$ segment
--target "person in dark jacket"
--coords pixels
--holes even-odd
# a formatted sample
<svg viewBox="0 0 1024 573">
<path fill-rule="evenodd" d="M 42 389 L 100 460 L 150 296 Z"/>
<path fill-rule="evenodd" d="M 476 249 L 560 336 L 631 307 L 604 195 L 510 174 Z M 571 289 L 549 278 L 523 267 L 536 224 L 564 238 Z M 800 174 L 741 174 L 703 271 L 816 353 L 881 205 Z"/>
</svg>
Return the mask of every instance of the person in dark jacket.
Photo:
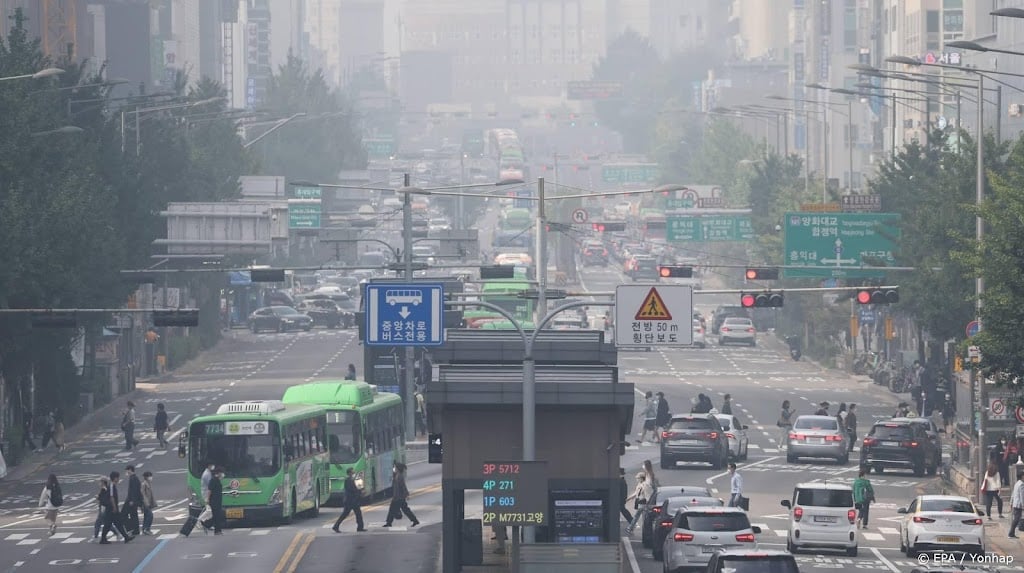
<svg viewBox="0 0 1024 573">
<path fill-rule="evenodd" d="M 399 462 L 394 462 L 393 493 L 392 499 L 389 507 L 387 519 L 383 527 L 391 527 L 396 515 L 404 514 L 411 522 L 410 527 L 414 527 L 418 525 L 419 521 L 409 507 L 407 502 L 409 494 L 405 479 L 406 465 Z"/>
<path fill-rule="evenodd" d="M 111 529 L 115 529 L 123 538 L 125 543 L 132 541 L 134 537 L 128 534 L 122 522 L 121 516 L 119 512 L 119 500 L 117 486 L 120 480 L 120 473 L 115 471 L 110 473 L 109 490 L 101 489 L 99 496 L 99 504 L 103 507 L 104 519 L 100 542 L 102 544 L 108 544 L 110 543 L 106 538 Z"/>
<path fill-rule="evenodd" d="M 169 428 L 168 417 L 164 403 L 157 403 L 157 412 L 154 419 L 154 428 L 160 447 L 167 448 L 168 444 L 165 438 L 165 434 Z"/>
<path fill-rule="evenodd" d="M 629 511 L 626 506 L 629 495 L 629 488 L 625 478 L 625 472 L 624 468 L 620 468 L 620 486 L 621 504 L 620 513 L 628 523 L 633 523 L 633 516 Z"/>
<path fill-rule="evenodd" d="M 726 415 L 732 415 L 731 402 L 731 394 L 725 394 L 720 412 Z"/>
<path fill-rule="evenodd" d="M 339 532 L 339 525 L 346 519 L 350 513 L 354 513 L 357 525 L 357 531 L 362 532 L 366 531 L 364 525 L 363 516 L 360 508 L 362 493 L 355 483 L 354 475 L 354 471 L 351 467 L 346 470 L 346 478 L 344 482 L 344 494 L 343 511 L 334 524 L 332 528 L 335 533 Z"/>
<path fill-rule="evenodd" d="M 224 476 L 224 470 L 218 467 L 213 470 L 213 474 L 210 481 L 207 503 L 211 510 L 212 514 L 211 518 L 201 524 L 207 529 L 214 528 L 214 535 L 222 535 L 222 529 L 225 521 L 223 505 L 223 489 L 222 480 Z"/>
<path fill-rule="evenodd" d="M 663 392 L 657 392 L 657 398 L 658 396 L 656 415 L 656 426 L 662 430 L 669 426 L 671 419 L 670 406 Z"/>
<path fill-rule="evenodd" d="M 124 528 L 130 532 L 133 536 L 138 536 L 140 532 L 139 510 L 143 505 L 144 501 L 142 493 L 141 481 L 135 472 L 134 465 L 129 465 L 124 469 L 128 478 L 128 485 L 127 494 L 122 508 Z"/>
</svg>

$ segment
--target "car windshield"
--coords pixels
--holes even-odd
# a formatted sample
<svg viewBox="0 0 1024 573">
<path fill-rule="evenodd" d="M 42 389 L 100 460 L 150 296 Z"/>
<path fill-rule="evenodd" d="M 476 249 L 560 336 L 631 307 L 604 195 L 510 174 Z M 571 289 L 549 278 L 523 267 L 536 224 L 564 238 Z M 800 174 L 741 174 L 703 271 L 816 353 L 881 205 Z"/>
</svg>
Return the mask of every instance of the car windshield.
<svg viewBox="0 0 1024 573">
<path fill-rule="evenodd" d="M 752 325 L 751 321 L 748 319 L 744 319 L 728 318 L 723 322 L 727 326 L 744 327 L 748 327 Z"/>
<path fill-rule="evenodd" d="M 756 555 L 748 556 L 725 556 L 720 559 L 718 571 L 722 573 L 800 573 L 793 557 L 789 555 L 776 555 L 770 556 Z"/>
<path fill-rule="evenodd" d="M 682 419 L 675 419 L 671 420 L 670 425 L 668 429 L 673 430 L 705 430 L 713 428 L 710 420 L 702 418 L 684 418 Z"/>
<path fill-rule="evenodd" d="M 701 506 L 723 506 L 723 501 L 717 498 L 707 497 L 675 497 L 668 500 L 667 514 L 670 515 L 679 509 L 684 507 Z"/>
<path fill-rule="evenodd" d="M 836 419 L 816 418 L 798 418 L 794 425 L 794 429 L 813 430 L 838 430 L 838 423 Z"/>
<path fill-rule="evenodd" d="M 195 477 L 199 477 L 209 463 L 224 467 L 226 475 L 235 476 L 268 477 L 277 474 L 280 468 L 280 442 L 277 422 L 268 422 L 266 434 L 250 435 L 225 434 L 226 422 L 193 423 L 189 431 L 190 449 L 190 470 Z"/>
<path fill-rule="evenodd" d="M 722 513 L 718 514 L 700 513 L 692 513 L 688 512 L 681 515 L 679 521 L 678 528 L 694 531 L 737 531 L 750 528 L 750 523 L 745 513 Z"/>
<path fill-rule="evenodd" d="M 806 488 L 798 489 L 797 495 L 796 504 L 800 505 L 818 507 L 840 507 L 845 508 L 853 506 L 852 490 Z"/>
<path fill-rule="evenodd" d="M 878 439 L 885 440 L 904 440 L 912 438 L 910 428 L 906 426 L 890 425 L 880 425 L 874 427 L 871 433 L 872 436 Z"/>
<path fill-rule="evenodd" d="M 922 499 L 920 506 L 920 511 L 948 512 L 975 513 L 975 510 L 971 502 L 964 500 L 938 499 Z"/>
</svg>

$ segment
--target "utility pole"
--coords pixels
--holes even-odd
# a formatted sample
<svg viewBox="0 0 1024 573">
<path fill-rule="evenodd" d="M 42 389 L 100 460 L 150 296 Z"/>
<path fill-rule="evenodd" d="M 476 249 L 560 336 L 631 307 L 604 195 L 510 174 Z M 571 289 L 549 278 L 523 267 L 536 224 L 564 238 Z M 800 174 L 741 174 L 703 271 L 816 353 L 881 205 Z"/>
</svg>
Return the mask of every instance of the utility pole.
<svg viewBox="0 0 1024 573">
<path fill-rule="evenodd" d="M 985 181 L 984 150 L 984 76 L 977 73 L 977 128 L 976 139 L 977 145 L 976 156 L 976 205 L 980 206 L 984 200 Z M 977 374 L 976 369 L 972 368 L 972 373 L 977 383 L 979 402 L 977 406 L 978 416 L 978 487 L 980 488 L 987 463 L 988 455 L 985 438 L 987 422 L 987 414 L 986 410 L 988 403 L 985 376 Z M 984 291 L 984 280 L 980 273 L 976 279 L 976 318 L 983 329 L 984 325 L 981 320 L 982 298 Z M 976 218 L 976 241 L 981 242 L 984 238 L 984 222 L 979 214 Z"/>
<path fill-rule="evenodd" d="M 547 286 L 547 222 L 545 204 L 545 180 L 542 176 L 538 181 L 538 193 L 536 227 L 536 272 L 538 284 L 538 295 L 535 312 L 534 322 L 535 328 L 546 314 L 547 310 L 546 290 Z"/>
<path fill-rule="evenodd" d="M 412 194 L 408 192 L 411 183 L 410 174 L 406 173 L 404 179 L 405 194 L 403 192 L 403 250 L 404 278 L 410 285 L 414 278 L 413 272 L 412 203 L 411 198 Z M 405 417 L 406 440 L 411 441 L 415 439 L 415 405 L 414 388 L 415 348 L 407 345 L 404 349 L 405 355 L 405 373 L 404 377 Z"/>
</svg>

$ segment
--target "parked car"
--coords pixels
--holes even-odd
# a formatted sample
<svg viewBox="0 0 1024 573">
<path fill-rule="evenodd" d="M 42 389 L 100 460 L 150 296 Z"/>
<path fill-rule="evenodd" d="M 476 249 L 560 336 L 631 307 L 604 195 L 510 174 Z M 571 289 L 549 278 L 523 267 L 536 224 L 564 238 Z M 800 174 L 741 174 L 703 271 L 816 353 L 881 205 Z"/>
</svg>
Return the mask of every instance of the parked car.
<svg viewBox="0 0 1024 573">
<path fill-rule="evenodd" d="M 660 450 L 660 465 L 662 469 L 676 468 L 676 462 L 683 461 L 710 463 L 714 469 L 720 469 L 726 465 L 728 458 L 728 441 L 719 421 L 713 414 L 685 414 L 673 416 L 665 430 L 661 433 Z"/>
<path fill-rule="evenodd" d="M 787 549 L 794 554 L 804 548 L 828 548 L 844 550 L 848 556 L 856 556 L 858 552 L 857 515 L 851 486 L 837 483 L 800 483 L 794 489 L 792 498 L 782 500 L 781 505 L 789 510 L 789 519 L 787 541 Z"/>
<path fill-rule="evenodd" d="M 747 318 L 731 317 L 725 319 L 721 325 L 719 331 L 719 345 L 723 346 L 728 343 L 735 342 L 746 344 L 750 346 L 756 346 L 756 330 L 751 320 Z"/>
<path fill-rule="evenodd" d="M 967 497 L 940 495 L 922 495 L 915 498 L 908 507 L 897 509 L 903 517 L 900 523 L 900 549 L 912 558 L 922 551 L 964 552 L 975 555 L 985 555 L 986 546 L 983 516 L 984 512 L 977 508 Z"/>
<path fill-rule="evenodd" d="M 799 573 L 799 568 L 793 555 L 787 552 L 778 550 L 764 550 L 741 549 L 737 550 L 728 550 L 715 553 L 711 558 L 706 569 L 707 573 Z"/>
<path fill-rule="evenodd" d="M 677 571 L 690 568 L 706 568 L 713 554 L 719 551 L 744 548 L 757 549 L 755 534 L 761 532 L 759 527 L 751 525 L 745 511 L 735 507 L 722 507 L 720 508 L 687 508 L 677 513 L 672 526 L 663 543 L 663 562 L 665 571 Z"/>
<path fill-rule="evenodd" d="M 248 321 L 250 330 L 254 333 L 264 330 L 274 330 L 278 332 L 301 329 L 305 331 L 311 330 L 313 326 L 313 321 L 311 317 L 298 311 L 292 307 L 282 306 L 272 306 L 258 309 L 251 314 Z"/>
<path fill-rule="evenodd" d="M 337 328 L 345 324 L 343 313 L 336 302 L 327 297 L 319 298 L 311 298 L 305 299 L 299 303 L 297 310 L 310 316 L 313 320 L 314 326 L 324 326 L 330 329 Z"/>
<path fill-rule="evenodd" d="M 915 476 L 933 475 L 937 473 L 941 452 L 936 450 L 923 425 L 906 421 L 890 420 L 874 424 L 862 443 L 860 455 L 860 466 L 865 469 L 873 468 L 876 473 L 881 473 L 886 469 L 911 469 Z"/>
<path fill-rule="evenodd" d="M 841 429 L 836 418 L 829 416 L 805 415 L 797 417 L 787 437 L 787 462 L 792 463 L 803 457 L 822 458 L 831 458 L 844 465 L 849 462 L 849 438 L 846 432 Z"/>
</svg>

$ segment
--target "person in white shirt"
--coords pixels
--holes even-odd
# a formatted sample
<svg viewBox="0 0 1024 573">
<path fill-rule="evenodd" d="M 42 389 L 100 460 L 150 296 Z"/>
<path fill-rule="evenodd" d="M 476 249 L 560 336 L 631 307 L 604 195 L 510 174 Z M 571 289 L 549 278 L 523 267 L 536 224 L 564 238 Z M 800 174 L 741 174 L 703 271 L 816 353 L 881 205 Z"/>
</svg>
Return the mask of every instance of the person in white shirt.
<svg viewBox="0 0 1024 573">
<path fill-rule="evenodd" d="M 1010 503 L 1012 515 L 1012 518 L 1008 538 L 1016 538 L 1015 534 L 1017 527 L 1021 524 L 1022 516 L 1022 511 L 1024 511 L 1024 470 L 1018 473 L 1018 481 L 1014 484 L 1011 495 Z"/>
<path fill-rule="evenodd" d="M 626 529 L 626 534 L 630 535 L 637 524 L 641 521 L 648 510 L 648 506 L 654 494 L 654 490 L 651 483 L 646 479 L 648 475 L 644 472 L 640 472 L 636 474 L 637 484 L 633 495 L 627 498 L 627 502 L 632 499 L 636 499 L 635 506 L 637 510 L 630 525 Z"/>
<path fill-rule="evenodd" d="M 740 507 L 740 502 L 742 498 L 743 482 L 742 477 L 736 470 L 736 463 L 728 463 L 728 471 L 731 477 L 730 480 L 730 499 L 728 505 L 730 507 Z"/>
</svg>

